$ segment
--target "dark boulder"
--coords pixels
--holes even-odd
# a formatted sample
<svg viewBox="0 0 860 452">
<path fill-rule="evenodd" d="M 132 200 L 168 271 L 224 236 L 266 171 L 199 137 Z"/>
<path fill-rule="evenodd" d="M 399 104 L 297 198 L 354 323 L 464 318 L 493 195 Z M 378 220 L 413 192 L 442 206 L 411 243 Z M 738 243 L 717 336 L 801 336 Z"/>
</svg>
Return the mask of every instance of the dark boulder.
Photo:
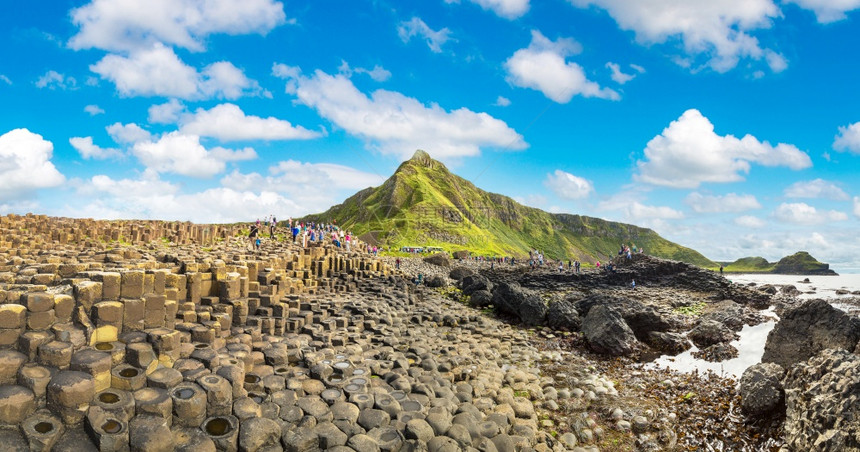
<svg viewBox="0 0 860 452">
<path fill-rule="evenodd" d="M 622 297 L 616 297 L 599 294 L 578 300 L 573 303 L 580 317 L 585 317 L 593 307 L 601 305 L 611 307 L 619 313 L 639 340 L 646 340 L 649 333 L 653 331 L 659 331 L 664 332 L 672 329 L 673 325 L 653 306 L 646 305 L 638 301 Z"/>
<path fill-rule="evenodd" d="M 547 324 L 554 329 L 572 331 L 579 331 L 581 327 L 581 319 L 573 303 L 567 300 L 561 300 L 549 304 L 547 315 Z"/>
<path fill-rule="evenodd" d="M 616 309 L 605 305 L 598 305 L 589 310 L 582 322 L 582 331 L 590 347 L 596 352 L 616 356 L 631 355 L 640 349 L 640 345 L 633 332 Z"/>
<path fill-rule="evenodd" d="M 485 290 L 480 290 L 473 292 L 470 296 L 469 303 L 472 307 L 479 308 L 484 308 L 492 304 L 492 295 L 489 291 Z"/>
<path fill-rule="evenodd" d="M 668 355 L 677 355 L 689 349 L 692 345 L 688 339 L 683 335 L 678 333 L 653 331 L 647 334 L 645 342 L 654 349 Z"/>
<path fill-rule="evenodd" d="M 462 280 L 466 276 L 474 274 L 474 271 L 468 268 L 464 267 L 454 267 L 449 273 L 449 278 L 454 279 L 452 280 L 458 281 Z"/>
<path fill-rule="evenodd" d="M 492 292 L 493 290 L 493 283 L 487 278 L 481 275 L 475 274 L 464 276 L 461 281 L 461 289 L 464 295 L 470 295 L 474 292 L 480 290 L 486 290 Z"/>
<path fill-rule="evenodd" d="M 804 361 L 825 349 L 842 349 L 853 351 L 860 340 L 860 319 L 848 315 L 832 306 L 828 302 L 819 299 L 809 301 L 785 311 L 782 317 L 768 336 L 765 346 L 762 362 L 772 362 L 786 368 L 798 362 Z"/>
<path fill-rule="evenodd" d="M 446 282 L 445 278 L 439 275 L 435 275 L 430 277 L 425 280 L 425 286 L 432 288 L 438 288 L 446 286 Z"/>
<path fill-rule="evenodd" d="M 544 325 L 546 321 L 548 309 L 546 303 L 537 295 L 533 293 L 527 293 L 525 297 L 520 305 L 518 315 L 523 324 L 530 326 L 537 326 Z"/>
<path fill-rule="evenodd" d="M 760 363 L 750 367 L 744 372 L 740 381 L 739 395 L 741 396 L 741 407 L 744 413 L 751 418 L 755 418 L 771 415 L 784 405 L 785 395 L 781 382 L 784 372 L 782 367 L 773 363 Z"/>
<path fill-rule="evenodd" d="M 515 283 L 502 282 L 494 288 L 492 302 L 496 309 L 501 313 L 515 316 L 527 325 L 531 326 L 542 325 L 546 319 L 547 308 L 545 304 L 536 293 L 525 289 Z"/>
<path fill-rule="evenodd" d="M 723 324 L 714 320 L 706 319 L 701 319 L 688 334 L 688 336 L 696 346 L 703 349 L 715 344 L 723 342 L 729 342 L 737 338 L 733 331 Z"/>
<path fill-rule="evenodd" d="M 443 267 L 450 267 L 451 263 L 450 259 L 447 254 L 443 253 L 439 253 L 426 257 L 423 260 L 424 262 L 430 264 Z"/>
</svg>

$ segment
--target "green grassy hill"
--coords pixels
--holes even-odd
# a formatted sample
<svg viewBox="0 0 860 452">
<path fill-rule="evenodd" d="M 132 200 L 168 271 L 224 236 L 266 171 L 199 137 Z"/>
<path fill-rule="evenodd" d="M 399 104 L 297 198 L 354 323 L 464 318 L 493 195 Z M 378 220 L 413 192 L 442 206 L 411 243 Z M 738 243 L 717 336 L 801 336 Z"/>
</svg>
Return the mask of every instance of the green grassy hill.
<svg viewBox="0 0 860 452">
<path fill-rule="evenodd" d="M 483 191 L 468 181 L 449 172 L 445 166 L 422 151 L 417 151 L 411 159 L 401 164 L 394 175 L 378 187 L 365 189 L 323 213 L 304 217 L 305 221 L 337 222 L 366 241 L 398 249 L 402 246 L 438 246 L 448 251 L 468 250 L 474 254 L 525 256 L 531 248 L 541 250 L 546 256 L 556 259 L 578 259 L 584 262 L 602 261 L 617 254 L 621 244 L 634 244 L 650 255 L 682 261 L 705 267 L 713 267 L 717 265 L 697 252 L 664 239 L 650 229 L 578 215 L 554 214 L 520 204 L 508 197 Z"/>
<path fill-rule="evenodd" d="M 805 251 L 801 251 L 789 256 L 787 256 L 774 263 L 770 263 L 765 259 L 761 257 L 746 257 L 725 265 L 725 272 L 742 273 L 762 273 L 811 275 L 816 274 L 823 275 L 836 273 L 829 269 L 829 264 L 820 262 Z"/>
</svg>

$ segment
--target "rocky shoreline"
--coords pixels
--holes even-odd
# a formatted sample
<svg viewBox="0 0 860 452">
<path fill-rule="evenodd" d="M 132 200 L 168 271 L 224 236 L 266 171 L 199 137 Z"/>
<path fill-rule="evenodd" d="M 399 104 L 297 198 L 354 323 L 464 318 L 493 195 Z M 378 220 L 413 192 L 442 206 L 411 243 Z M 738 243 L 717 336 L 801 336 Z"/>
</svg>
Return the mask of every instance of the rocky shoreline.
<svg viewBox="0 0 860 452">
<path fill-rule="evenodd" d="M 393 260 L 324 246 L 305 248 L 267 237 L 260 252 L 251 251 L 238 228 L 181 224 L 116 222 L 0 216 L 0 438 L 5 450 L 258 451 L 403 451 L 804 450 L 854 446 L 849 437 L 813 426 L 827 415 L 808 402 L 801 390 L 817 375 L 832 375 L 839 366 L 857 366 L 852 321 L 820 304 L 798 303 L 790 287 L 744 287 L 690 265 L 639 256 L 618 262 L 615 271 L 560 272 L 554 269 L 451 261 L 442 257 L 402 259 L 398 270 Z M 760 310 L 772 305 L 784 316 L 768 345 L 771 367 L 757 366 L 739 382 L 713 373 L 691 374 L 646 367 L 641 363 L 658 354 L 677 354 L 695 344 L 707 359 L 723 360 L 732 355 L 731 342 L 742 327 L 762 321 Z M 822 408 L 839 413 L 835 426 L 851 432 L 832 391 L 833 384 L 815 389 L 835 402 Z M 831 325 L 846 325 L 843 333 L 824 333 Z M 853 392 L 853 379 L 835 386 Z M 814 319 L 826 314 L 828 322 L 816 325 Z"/>
</svg>

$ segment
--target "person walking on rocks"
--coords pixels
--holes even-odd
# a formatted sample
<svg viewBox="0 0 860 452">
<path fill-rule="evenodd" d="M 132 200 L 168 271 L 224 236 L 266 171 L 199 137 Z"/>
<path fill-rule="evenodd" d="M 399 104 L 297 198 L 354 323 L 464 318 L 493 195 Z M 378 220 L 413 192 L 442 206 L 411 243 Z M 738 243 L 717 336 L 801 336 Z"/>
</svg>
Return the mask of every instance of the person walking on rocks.
<svg viewBox="0 0 860 452">
<path fill-rule="evenodd" d="M 252 248 L 254 248 L 256 244 L 256 240 L 259 233 L 259 228 L 257 224 L 252 224 L 250 229 L 249 236 Z"/>
</svg>

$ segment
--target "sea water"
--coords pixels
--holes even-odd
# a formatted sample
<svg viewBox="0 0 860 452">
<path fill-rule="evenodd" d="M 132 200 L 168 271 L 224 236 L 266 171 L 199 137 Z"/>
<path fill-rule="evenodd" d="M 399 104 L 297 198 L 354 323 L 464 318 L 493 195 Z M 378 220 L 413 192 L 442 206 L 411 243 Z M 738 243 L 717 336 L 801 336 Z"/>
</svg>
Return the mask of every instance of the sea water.
<svg viewBox="0 0 860 452">
<path fill-rule="evenodd" d="M 696 358 L 691 354 L 699 350 L 695 346 L 676 356 L 664 355 L 645 365 L 646 368 L 668 368 L 682 372 L 696 372 L 704 373 L 710 371 L 723 376 L 739 379 L 747 368 L 761 361 L 767 336 L 778 320 L 772 308 L 761 312 L 767 320 L 760 324 L 752 326 L 745 325 L 738 334 L 740 338 L 729 343 L 739 350 L 738 357 L 720 362 L 710 362 Z M 849 310 L 849 305 L 842 303 L 857 296 L 850 293 L 860 290 L 860 274 L 849 274 L 834 276 L 812 276 L 757 274 L 730 274 L 725 277 L 735 283 L 745 285 L 753 283 L 757 285 L 794 285 L 801 293 L 798 298 L 805 299 L 821 298 L 829 301 L 833 306 L 843 310 Z M 837 294 L 836 291 L 847 291 L 847 294 Z M 852 306 L 856 309 L 856 304 Z"/>
</svg>

